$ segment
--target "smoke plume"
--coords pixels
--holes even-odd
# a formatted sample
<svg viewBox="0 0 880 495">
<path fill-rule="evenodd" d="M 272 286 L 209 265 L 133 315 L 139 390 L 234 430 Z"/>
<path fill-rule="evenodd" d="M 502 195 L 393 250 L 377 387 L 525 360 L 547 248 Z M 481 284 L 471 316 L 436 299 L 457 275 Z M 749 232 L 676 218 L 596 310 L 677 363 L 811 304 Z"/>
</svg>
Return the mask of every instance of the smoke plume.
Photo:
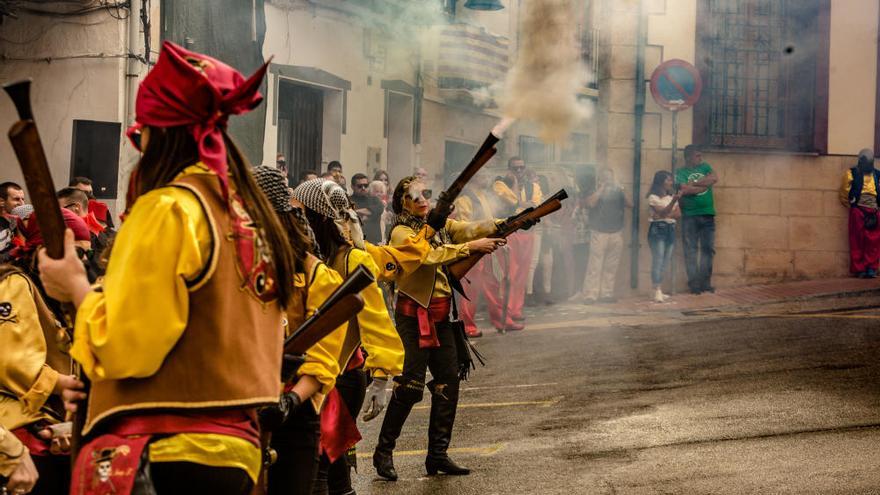
<svg viewBox="0 0 880 495">
<path fill-rule="evenodd" d="M 581 61 L 579 46 L 576 36 L 575 19 L 572 0 L 531 0 L 523 3 L 524 12 L 520 29 L 520 49 L 518 57 L 508 74 L 505 91 L 501 97 L 501 110 L 506 117 L 533 121 L 540 125 L 540 138 L 546 142 L 562 142 L 567 139 L 571 128 L 587 115 L 587 109 L 578 103 L 577 94 L 585 84 L 587 71 Z"/>
</svg>

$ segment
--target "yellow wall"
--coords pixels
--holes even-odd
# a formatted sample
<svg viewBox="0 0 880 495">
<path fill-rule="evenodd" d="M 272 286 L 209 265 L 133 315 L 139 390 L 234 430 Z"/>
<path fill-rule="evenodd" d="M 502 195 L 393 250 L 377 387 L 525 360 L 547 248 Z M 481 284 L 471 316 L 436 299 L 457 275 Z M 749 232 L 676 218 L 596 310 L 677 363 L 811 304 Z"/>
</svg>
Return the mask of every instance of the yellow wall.
<svg viewBox="0 0 880 495">
<path fill-rule="evenodd" d="M 831 6 L 831 20 L 829 102 L 829 122 L 828 151 L 832 154 L 856 154 L 860 149 L 873 147 L 876 88 L 878 21 L 878 10 L 880 2 L 867 0 L 833 0 Z"/>
</svg>

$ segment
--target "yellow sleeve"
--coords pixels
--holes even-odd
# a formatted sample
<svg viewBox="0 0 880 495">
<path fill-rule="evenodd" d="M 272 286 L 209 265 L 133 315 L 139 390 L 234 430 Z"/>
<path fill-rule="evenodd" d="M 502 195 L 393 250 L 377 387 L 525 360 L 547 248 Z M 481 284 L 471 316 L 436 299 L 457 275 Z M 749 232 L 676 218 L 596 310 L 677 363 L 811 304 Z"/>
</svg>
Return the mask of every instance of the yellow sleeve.
<svg viewBox="0 0 880 495">
<path fill-rule="evenodd" d="M 0 476 L 9 478 L 20 462 L 26 450 L 25 446 L 10 432 L 6 429 L 0 426 Z"/>
<path fill-rule="evenodd" d="M 510 206 L 516 206 L 520 203 L 516 195 L 504 182 L 500 180 L 496 180 L 493 185 L 493 189 L 496 194 L 502 201 L 506 203 Z"/>
<path fill-rule="evenodd" d="M 147 193 L 138 199 L 117 235 L 101 289 L 90 292 L 78 309 L 72 354 L 92 380 L 115 379 L 150 376 L 157 371 L 184 331 L 188 318 L 189 293 L 187 283 L 201 273 L 209 258 L 212 247 L 211 227 L 199 201 L 188 189 L 165 187 Z"/>
<path fill-rule="evenodd" d="M 541 189 L 540 185 L 537 181 L 533 183 L 533 189 L 531 201 L 536 206 L 540 204 L 543 200 L 543 192 Z"/>
<path fill-rule="evenodd" d="M 377 276 L 377 281 L 394 281 L 399 277 L 412 273 L 421 266 L 424 259 L 431 249 L 429 240 L 436 232 L 429 226 L 425 224 L 419 232 L 401 239 L 401 244 L 393 246 L 389 245 L 377 246 L 365 241 L 365 249 L 370 255 L 379 269 Z"/>
<path fill-rule="evenodd" d="M 364 309 L 357 316 L 361 334 L 361 342 L 368 355 L 366 359 L 365 367 L 373 376 L 382 377 L 393 377 L 401 374 L 403 369 L 404 351 L 402 343 L 386 307 L 383 295 L 377 284 L 373 283 L 361 292 L 365 303 Z M 365 251 L 356 248 L 351 250 L 348 259 L 348 265 L 349 273 L 359 265 L 363 265 L 375 275 L 379 270 L 370 255 Z"/>
<path fill-rule="evenodd" d="M 469 256 L 469 249 L 466 243 L 460 244 L 446 244 L 436 247 L 432 247 L 426 254 L 421 264 L 431 266 L 436 265 L 447 264 L 453 261 Z M 393 247 L 405 244 L 408 237 L 414 234 L 412 229 L 403 225 L 398 225 L 392 232 L 390 243 Z M 451 221 L 447 220 L 447 227 Z"/>
<path fill-rule="evenodd" d="M 848 171 L 844 174 L 839 196 L 840 200 L 843 205 L 848 207 L 850 206 L 849 199 L 849 193 L 853 179 L 852 172 Z"/>
<path fill-rule="evenodd" d="M 491 219 L 477 222 L 465 222 L 453 220 L 448 220 L 446 228 L 455 243 L 463 243 L 484 238 L 496 233 L 497 231 L 497 220 Z"/>
<path fill-rule="evenodd" d="M 474 210 L 472 202 L 470 198 L 466 196 L 461 196 L 455 200 L 454 204 L 455 208 L 454 212 L 457 220 L 462 221 L 468 221 L 472 220 Z"/>
<path fill-rule="evenodd" d="M 297 372 L 297 376 L 310 375 L 314 377 L 321 383 L 322 389 L 311 398 L 315 411 L 319 411 L 325 397 L 335 385 L 336 377 L 340 374 L 339 359 L 345 338 L 347 325 L 343 325 L 318 342 L 307 351 L 305 362 Z M 315 267 L 308 290 L 306 309 L 306 318 L 312 316 L 320 305 L 342 284 L 343 278 L 336 272 L 323 263 L 319 263 Z"/>
<path fill-rule="evenodd" d="M 53 392 L 59 373 L 46 364 L 47 345 L 33 297 L 31 282 L 23 274 L 13 273 L 0 282 L 0 304 L 8 305 L 9 317 L 0 318 L 0 382 L 0 388 L 11 393 L 17 397 L 28 414 L 37 414 Z"/>
</svg>

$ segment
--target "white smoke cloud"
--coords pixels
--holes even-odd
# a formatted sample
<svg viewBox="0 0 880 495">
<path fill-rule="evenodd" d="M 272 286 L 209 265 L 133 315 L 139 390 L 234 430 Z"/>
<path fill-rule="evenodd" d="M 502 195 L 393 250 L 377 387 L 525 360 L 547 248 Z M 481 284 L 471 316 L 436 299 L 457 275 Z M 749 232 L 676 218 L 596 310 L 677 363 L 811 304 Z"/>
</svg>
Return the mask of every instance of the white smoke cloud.
<svg viewBox="0 0 880 495">
<path fill-rule="evenodd" d="M 562 143 L 566 140 L 572 127 L 588 116 L 588 107 L 578 102 L 577 95 L 587 82 L 587 70 L 580 58 L 580 45 L 576 36 L 576 19 L 572 0 L 532 0 L 523 3 L 524 12 L 520 29 L 520 49 L 517 58 L 508 74 L 505 89 L 500 98 L 502 112 L 506 117 L 533 121 L 540 126 L 540 138 L 546 142 Z"/>
</svg>

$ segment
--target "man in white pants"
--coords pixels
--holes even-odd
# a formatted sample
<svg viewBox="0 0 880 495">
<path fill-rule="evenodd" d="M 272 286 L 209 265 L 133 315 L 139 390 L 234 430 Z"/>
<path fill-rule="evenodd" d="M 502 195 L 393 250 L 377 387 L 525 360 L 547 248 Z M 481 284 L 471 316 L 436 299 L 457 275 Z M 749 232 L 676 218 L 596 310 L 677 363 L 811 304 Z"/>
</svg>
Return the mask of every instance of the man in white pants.
<svg viewBox="0 0 880 495">
<path fill-rule="evenodd" d="M 623 249 L 623 233 L 625 208 L 632 208 L 632 200 L 626 197 L 622 187 L 615 181 L 613 170 L 604 167 L 599 173 L 597 190 L 587 198 L 587 206 L 590 210 L 589 216 L 590 236 L 590 251 L 584 287 L 580 297 L 582 303 L 591 304 L 597 301 L 613 302 L 616 276 Z"/>
</svg>

